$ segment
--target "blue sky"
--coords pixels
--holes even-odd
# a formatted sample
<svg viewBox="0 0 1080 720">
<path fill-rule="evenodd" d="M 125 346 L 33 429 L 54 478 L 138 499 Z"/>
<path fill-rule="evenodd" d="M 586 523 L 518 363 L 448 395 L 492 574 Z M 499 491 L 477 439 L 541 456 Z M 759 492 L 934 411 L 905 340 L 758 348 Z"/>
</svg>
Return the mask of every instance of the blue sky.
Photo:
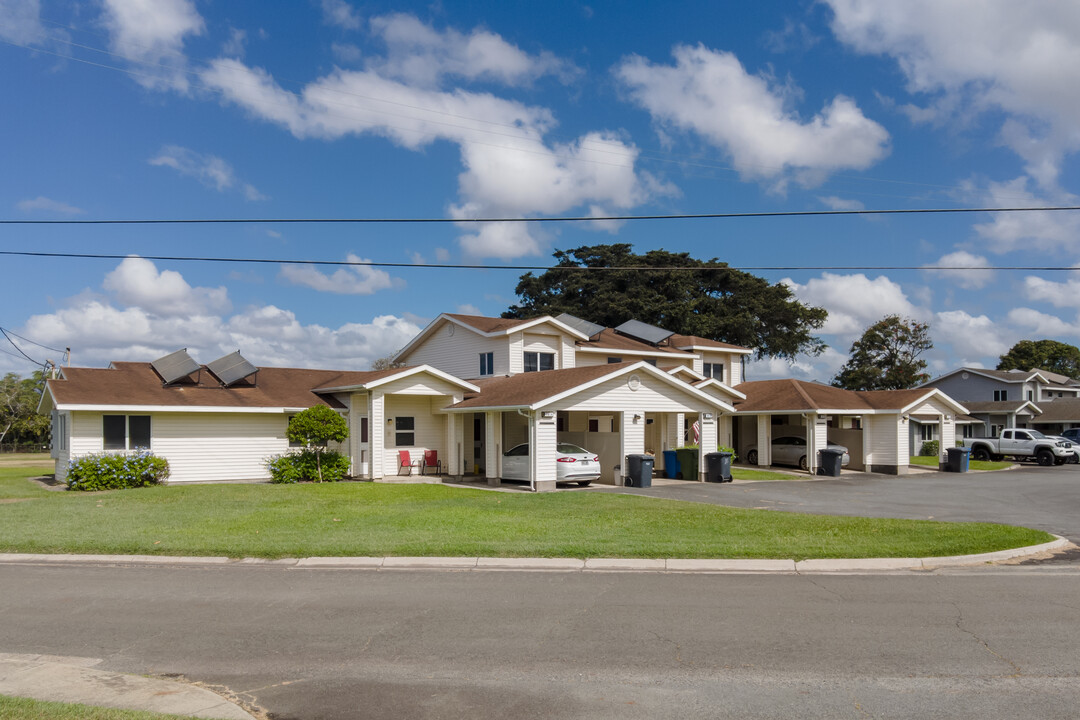
<svg viewBox="0 0 1080 720">
<path fill-rule="evenodd" d="M 0 218 L 28 220 L 186 218 L 591 216 L 840 209 L 1076 205 L 1080 182 L 1080 4 L 1047 2 L 1039 9 L 1006 0 L 831 0 L 777 3 L 394 3 L 330 0 L 288 3 L 116 0 L 78 2 L 0 0 Z M 398 348 L 440 311 L 497 315 L 514 302 L 518 273 L 498 266 L 549 264 L 551 251 L 616 241 L 722 259 L 734 266 L 917 266 L 919 270 L 757 272 L 831 314 L 822 336 L 831 348 L 820 357 L 755 363 L 750 376 L 830 379 L 863 329 L 891 312 L 929 322 L 936 348 L 927 355 L 934 375 L 961 364 L 990 366 L 1020 338 L 1080 342 L 1080 277 L 1073 271 L 939 271 L 933 266 L 1074 266 L 1080 214 L 925 215 L 517 225 L 367 225 L 3 226 L 1 250 L 492 265 L 488 270 L 340 268 L 287 265 L 2 257 L 0 325 L 46 346 L 72 348 L 76 366 L 155 357 L 183 346 L 204 363 L 238 348 L 256 364 L 362 369 Z M 0 369 L 28 372 L 34 367 L 4 345 Z M 23 343 L 36 360 L 56 353 Z"/>
</svg>

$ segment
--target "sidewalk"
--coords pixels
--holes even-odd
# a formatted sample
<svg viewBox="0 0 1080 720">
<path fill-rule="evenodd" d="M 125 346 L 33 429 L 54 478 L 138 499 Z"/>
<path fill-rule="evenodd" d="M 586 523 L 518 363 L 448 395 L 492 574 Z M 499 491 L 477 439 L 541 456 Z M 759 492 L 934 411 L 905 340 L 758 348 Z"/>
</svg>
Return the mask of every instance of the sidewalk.
<svg viewBox="0 0 1080 720">
<path fill-rule="evenodd" d="M 222 720 L 256 720 L 237 705 L 206 689 L 193 685 L 167 680 L 94 669 L 102 660 L 89 658 L 7 654 L 0 653 L 0 694 L 46 701 L 76 703 L 94 706 L 147 711 Z"/>
</svg>

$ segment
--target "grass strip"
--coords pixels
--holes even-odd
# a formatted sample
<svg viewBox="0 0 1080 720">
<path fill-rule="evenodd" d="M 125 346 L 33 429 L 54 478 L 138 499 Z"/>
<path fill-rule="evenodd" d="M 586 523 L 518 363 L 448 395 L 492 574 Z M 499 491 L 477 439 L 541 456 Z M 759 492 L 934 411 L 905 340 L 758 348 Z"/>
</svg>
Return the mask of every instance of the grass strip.
<svg viewBox="0 0 1080 720">
<path fill-rule="evenodd" d="M 448 486 L 353 483 L 286 485 L 205 485 L 156 487 L 93 493 L 47 492 L 25 480 L 37 472 L 28 468 L 20 477 L 0 473 L 0 497 L 25 497 L 25 501 L 0 503 L 0 552 L 146 554 L 279 558 L 315 556 L 487 556 L 492 557 L 753 558 L 922 557 L 988 552 L 1047 542 L 1053 538 L 1042 531 L 996 524 L 826 516 L 744 509 L 589 491 L 533 494 L 496 492 Z"/>
<path fill-rule="evenodd" d="M 51 702 L 0 695 L 0 720 L 196 720 L 191 716 L 184 716 L 143 711 L 125 710 L 92 706 L 74 703 Z"/>
<path fill-rule="evenodd" d="M 983 471 L 1002 470 L 1012 467 L 1014 463 L 1010 461 L 983 461 L 969 460 L 969 469 Z M 939 459 L 935 456 L 911 456 L 909 460 L 911 465 L 926 466 L 935 468 L 939 466 Z"/>
</svg>

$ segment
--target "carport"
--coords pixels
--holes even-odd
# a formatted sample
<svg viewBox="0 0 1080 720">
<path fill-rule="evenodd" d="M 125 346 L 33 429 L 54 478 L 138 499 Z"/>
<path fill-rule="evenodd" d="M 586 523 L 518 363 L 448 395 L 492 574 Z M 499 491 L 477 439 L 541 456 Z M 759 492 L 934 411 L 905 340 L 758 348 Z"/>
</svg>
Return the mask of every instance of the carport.
<svg viewBox="0 0 1080 720">
<path fill-rule="evenodd" d="M 733 405 L 719 396 L 719 391 L 706 392 L 644 362 L 592 366 L 522 374 L 476 382 L 481 392 L 445 409 L 448 413 L 472 416 L 474 429 L 482 424 L 484 437 L 481 442 L 484 475 L 490 484 L 500 484 L 502 454 L 516 443 L 530 443 L 530 486 L 539 491 L 555 489 L 555 445 L 561 441 L 579 445 L 601 457 L 601 483 L 621 484 L 624 460 L 628 455 L 650 452 L 659 459 L 664 451 L 685 446 L 685 428 L 696 423 L 700 434 L 701 472 L 705 471 L 704 454 L 716 449 L 719 437 L 728 435 Z M 483 423 L 475 421 L 482 412 Z"/>
</svg>

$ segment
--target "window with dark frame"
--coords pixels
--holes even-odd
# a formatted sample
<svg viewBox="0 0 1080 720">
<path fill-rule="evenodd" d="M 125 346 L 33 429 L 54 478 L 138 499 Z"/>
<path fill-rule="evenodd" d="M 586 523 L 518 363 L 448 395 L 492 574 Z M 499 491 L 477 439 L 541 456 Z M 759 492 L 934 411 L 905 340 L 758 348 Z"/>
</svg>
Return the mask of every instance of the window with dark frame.
<svg viewBox="0 0 1080 720">
<path fill-rule="evenodd" d="M 369 417 L 361 417 L 361 432 L 360 443 L 367 443 L 369 440 Z"/>
<path fill-rule="evenodd" d="M 395 425 L 396 429 L 395 436 L 395 445 L 399 447 L 412 447 L 415 443 L 415 418 L 411 416 L 395 417 Z"/>
<path fill-rule="evenodd" d="M 103 415 L 103 449 L 108 450 L 134 450 L 138 448 L 150 449 L 151 445 L 151 419 L 149 415 Z"/>
<path fill-rule="evenodd" d="M 724 383 L 724 363 L 703 363 L 703 375 L 708 378 L 712 378 Z"/>
<path fill-rule="evenodd" d="M 614 364 L 623 362 L 621 357 L 608 357 L 607 359 L 607 363 L 610 364 Z"/>
<path fill-rule="evenodd" d="M 524 372 L 533 372 L 550 370 L 554 370 L 554 353 L 546 353 L 530 351 L 523 352 L 524 360 Z"/>
<path fill-rule="evenodd" d="M 1007 390 L 994 390 L 994 401 L 1008 401 L 1008 394 Z"/>
<path fill-rule="evenodd" d="M 480 376 L 489 376 L 494 374 L 493 365 L 493 351 L 479 354 L 480 362 Z"/>
</svg>

